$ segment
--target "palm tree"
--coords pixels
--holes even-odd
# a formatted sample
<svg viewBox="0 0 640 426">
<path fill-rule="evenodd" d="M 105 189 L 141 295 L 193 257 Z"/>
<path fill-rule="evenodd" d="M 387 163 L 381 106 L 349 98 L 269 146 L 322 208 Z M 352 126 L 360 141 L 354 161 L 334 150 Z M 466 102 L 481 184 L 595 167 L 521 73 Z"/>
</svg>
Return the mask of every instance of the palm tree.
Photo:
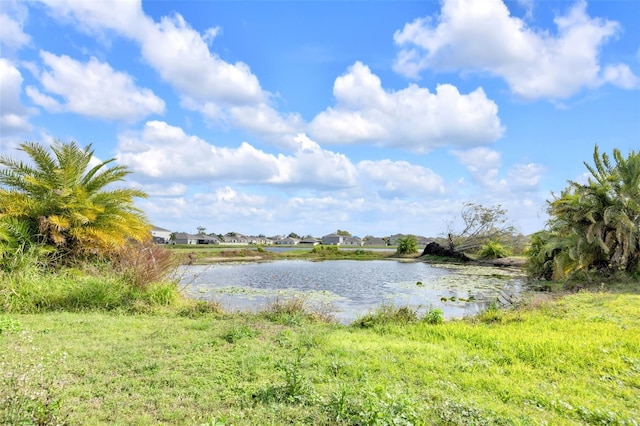
<svg viewBox="0 0 640 426">
<path fill-rule="evenodd" d="M 605 271 L 626 270 L 630 272 L 637 271 L 640 264 L 640 155 L 633 151 L 625 159 L 617 148 L 613 152 L 613 163 L 607 154 L 600 154 L 597 145 L 594 150 L 594 165 L 584 162 L 591 175 L 586 184 L 569 181 L 569 186 L 556 198 L 549 203 L 550 220 L 548 233 L 543 235 L 548 241 L 537 249 L 538 262 L 546 262 L 545 256 L 553 254 L 554 278 L 560 278 L 578 271 L 583 271 L 590 282 L 589 270 Z M 535 258 L 531 261 L 536 264 Z"/>
<path fill-rule="evenodd" d="M 408 254 L 413 254 L 417 252 L 418 242 L 415 236 L 411 235 L 407 235 L 397 240 L 397 254 L 401 255 Z"/>
<path fill-rule="evenodd" d="M 4 224 L 1 228 L 6 230 L 9 223 L 20 223 L 20 229 L 28 229 L 29 243 L 51 247 L 66 259 L 92 255 L 105 256 L 124 245 L 129 239 L 140 241 L 150 238 L 150 227 L 142 211 L 134 206 L 134 197 L 146 197 L 145 192 L 130 188 L 111 188 L 111 184 L 122 180 L 130 173 L 125 166 L 106 167 L 116 159 L 111 159 L 89 168 L 94 152 L 89 145 L 83 150 L 74 142 L 68 143 L 56 142 L 48 149 L 40 144 L 28 142 L 20 145 L 19 149 L 31 157 L 32 165 L 7 157 L 0 157 L 0 193 L 0 223 Z"/>
</svg>

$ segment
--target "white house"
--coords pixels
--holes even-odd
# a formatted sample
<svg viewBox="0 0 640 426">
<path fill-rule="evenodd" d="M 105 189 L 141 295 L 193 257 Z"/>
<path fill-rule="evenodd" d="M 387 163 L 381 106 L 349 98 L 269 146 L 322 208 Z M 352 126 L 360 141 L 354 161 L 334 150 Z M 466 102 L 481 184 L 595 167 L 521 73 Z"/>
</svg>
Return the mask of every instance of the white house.
<svg viewBox="0 0 640 426">
<path fill-rule="evenodd" d="M 248 245 L 252 242 L 251 238 L 239 233 L 232 232 L 224 235 L 224 239 L 223 244 L 228 245 Z"/>
<path fill-rule="evenodd" d="M 278 245 L 296 245 L 301 241 L 298 239 L 290 237 L 286 237 L 286 238 L 279 239 L 275 241 L 275 244 Z"/>
<path fill-rule="evenodd" d="M 174 244 L 187 244 L 191 245 L 208 244 L 219 244 L 220 242 L 217 237 L 203 234 L 198 234 L 194 235 L 185 233 L 175 233 L 175 239 L 171 242 Z"/>
<path fill-rule="evenodd" d="M 168 244 L 170 239 L 171 233 L 173 231 L 152 225 L 151 234 L 154 242 L 158 244 Z"/>
</svg>

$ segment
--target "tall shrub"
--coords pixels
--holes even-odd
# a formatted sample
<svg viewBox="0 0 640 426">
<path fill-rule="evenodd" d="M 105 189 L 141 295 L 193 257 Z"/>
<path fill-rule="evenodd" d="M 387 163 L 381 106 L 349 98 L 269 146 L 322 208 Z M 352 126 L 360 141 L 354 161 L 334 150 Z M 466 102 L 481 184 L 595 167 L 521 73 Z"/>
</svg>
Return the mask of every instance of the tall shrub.
<svg viewBox="0 0 640 426">
<path fill-rule="evenodd" d="M 113 184 L 122 180 L 130 173 L 125 166 L 108 167 L 115 159 L 104 161 L 90 167 L 94 152 L 90 145 L 83 149 L 74 142 L 68 143 L 56 142 L 49 148 L 36 143 L 27 142 L 20 145 L 19 149 L 27 154 L 31 161 L 27 163 L 5 156 L 0 157 L 0 194 L 0 252 L 3 264 L 7 262 L 13 247 L 26 247 L 34 245 L 47 247 L 64 261 L 91 256 L 104 257 L 124 246 L 130 240 L 142 241 L 150 237 L 150 227 L 142 211 L 134 206 L 134 198 L 147 196 L 144 192 L 131 188 L 113 188 Z"/>
<path fill-rule="evenodd" d="M 611 273 L 617 271 L 633 273 L 640 272 L 640 154 L 632 150 L 626 158 L 616 148 L 611 158 L 605 153 L 601 155 L 597 146 L 594 148 L 593 165 L 584 162 L 590 174 L 587 183 L 583 184 L 571 181 L 559 196 L 550 201 L 548 210 L 550 217 L 547 231 L 537 234 L 529 251 L 529 271 L 538 277 L 551 277 L 557 280 L 567 278 L 581 271 L 590 282 L 592 273 Z"/>
</svg>

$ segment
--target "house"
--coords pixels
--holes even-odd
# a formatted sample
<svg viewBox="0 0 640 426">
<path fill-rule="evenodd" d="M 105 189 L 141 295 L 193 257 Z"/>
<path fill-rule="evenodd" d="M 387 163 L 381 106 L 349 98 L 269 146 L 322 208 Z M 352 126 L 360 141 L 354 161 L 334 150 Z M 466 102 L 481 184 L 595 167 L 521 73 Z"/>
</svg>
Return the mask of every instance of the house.
<svg viewBox="0 0 640 426">
<path fill-rule="evenodd" d="M 214 236 L 202 234 L 198 234 L 194 235 L 185 233 L 175 233 L 175 237 L 171 244 L 187 244 L 191 245 L 208 244 L 221 244 L 218 238 Z"/>
<path fill-rule="evenodd" d="M 343 243 L 344 241 L 344 237 L 335 233 L 331 233 L 322 237 L 321 241 L 323 245 L 339 245 Z"/>
<path fill-rule="evenodd" d="M 167 244 L 169 243 L 172 231 L 159 227 L 152 225 L 151 233 L 154 243 L 159 244 Z"/>
<path fill-rule="evenodd" d="M 346 245 L 353 246 L 363 246 L 364 243 L 362 239 L 357 237 L 344 237 L 343 240 L 343 245 L 348 246 Z"/>
<path fill-rule="evenodd" d="M 381 238 L 377 237 L 371 237 L 364 240 L 364 244 L 362 245 L 369 246 L 386 246 L 387 244 L 385 240 Z"/>
<path fill-rule="evenodd" d="M 268 245 L 273 245 L 274 243 L 272 239 L 262 236 L 249 236 L 248 239 L 250 244 L 261 245 L 261 246 Z"/>
<path fill-rule="evenodd" d="M 287 237 L 285 238 L 279 239 L 275 241 L 275 244 L 278 245 L 296 245 L 300 243 L 300 240 L 295 238 Z"/>
<path fill-rule="evenodd" d="M 235 232 L 231 232 L 224 235 L 224 239 L 223 243 L 226 245 L 248 245 L 252 242 L 251 238 L 241 234 Z"/>
<path fill-rule="evenodd" d="M 403 234 L 394 234 L 389 237 L 389 245 L 392 246 L 396 246 L 398 240 L 405 237 L 407 235 Z"/>
<path fill-rule="evenodd" d="M 315 238 L 311 237 L 310 238 L 306 238 L 302 239 L 299 243 L 301 245 L 310 245 L 314 246 L 320 244 L 321 241 Z"/>
</svg>

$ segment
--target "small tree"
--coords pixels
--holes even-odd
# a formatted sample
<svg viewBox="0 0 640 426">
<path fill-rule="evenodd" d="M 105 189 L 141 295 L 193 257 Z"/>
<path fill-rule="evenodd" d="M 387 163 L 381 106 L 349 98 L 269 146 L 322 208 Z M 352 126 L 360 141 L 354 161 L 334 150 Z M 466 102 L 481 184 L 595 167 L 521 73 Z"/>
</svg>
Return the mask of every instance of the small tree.
<svg viewBox="0 0 640 426">
<path fill-rule="evenodd" d="M 402 237 L 397 240 L 397 254 L 402 255 L 406 255 L 413 254 L 418 252 L 418 241 L 416 237 L 412 235 L 408 235 L 403 237 Z"/>
<path fill-rule="evenodd" d="M 336 232 L 337 235 L 342 236 L 351 237 L 352 235 L 351 233 L 345 230 L 341 230 L 339 228 Z"/>
<path fill-rule="evenodd" d="M 122 180 L 130 173 L 125 166 L 106 167 L 116 159 L 111 159 L 90 167 L 94 152 L 90 145 L 82 150 L 75 142 L 67 143 L 57 142 L 48 148 L 38 143 L 22 143 L 19 149 L 29 155 L 31 163 L 25 163 L 3 155 L 0 159 L 0 196 L 0 253 L 7 244 L 17 244 L 21 246 L 35 245 L 46 248 L 65 261 L 87 256 L 106 256 L 121 248 L 130 240 L 144 241 L 151 238 L 150 227 L 142 211 L 134 206 L 134 198 L 147 196 L 144 192 L 131 188 L 111 188 L 112 184 Z M 16 242 L 16 237 L 24 241 Z"/>
<path fill-rule="evenodd" d="M 479 253 L 479 257 L 485 259 L 493 259 L 504 258 L 510 256 L 511 254 L 503 245 L 498 242 L 493 241 L 489 241 L 482 246 Z"/>
<path fill-rule="evenodd" d="M 489 207 L 474 203 L 469 202 L 464 204 L 461 214 L 463 224 L 461 230 L 456 231 L 450 225 L 447 237 L 450 250 L 460 252 L 471 251 L 476 250 L 491 241 L 498 242 L 515 233 L 515 227 L 508 220 L 506 216 L 507 210 L 500 205 Z"/>
</svg>

